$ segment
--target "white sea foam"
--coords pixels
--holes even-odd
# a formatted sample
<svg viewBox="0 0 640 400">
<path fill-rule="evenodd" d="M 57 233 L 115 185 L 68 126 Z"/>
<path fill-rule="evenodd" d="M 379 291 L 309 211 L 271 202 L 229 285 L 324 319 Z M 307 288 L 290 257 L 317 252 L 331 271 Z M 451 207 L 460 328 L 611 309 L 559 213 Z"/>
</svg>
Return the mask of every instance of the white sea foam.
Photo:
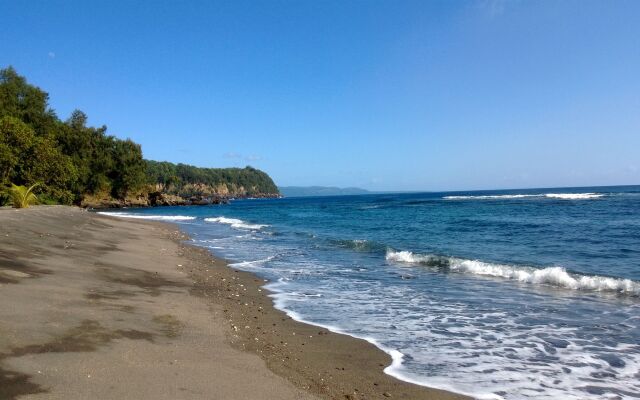
<svg viewBox="0 0 640 400">
<path fill-rule="evenodd" d="M 230 263 L 229 266 L 237 267 L 242 268 L 242 267 L 246 268 L 257 267 L 262 265 L 268 262 L 273 260 L 277 256 L 270 256 L 263 259 L 262 259 L 251 261 L 240 262 Z"/>
<path fill-rule="evenodd" d="M 493 199 L 497 200 L 506 199 L 538 198 L 549 198 L 565 200 L 582 200 L 600 198 L 605 196 L 605 194 L 599 193 L 547 193 L 543 194 L 516 194 L 494 195 L 472 195 L 466 196 L 462 195 L 458 196 L 444 196 L 443 199 L 448 200 L 481 200 L 485 199 L 489 200 Z"/>
<path fill-rule="evenodd" d="M 292 319 L 299 322 L 320 327 L 328 330 L 332 332 L 349 336 L 369 342 L 390 356 L 392 360 L 391 364 L 384 368 L 384 373 L 403 381 L 419 385 L 453 392 L 482 400 L 495 400 L 503 398 L 485 390 L 480 392 L 460 387 L 456 387 L 452 385 L 449 379 L 438 380 L 431 377 L 427 378 L 413 374 L 407 371 L 404 366 L 405 354 L 398 350 L 383 344 L 376 338 L 366 335 L 357 334 L 351 331 L 332 324 L 322 323 L 304 317 L 298 312 L 292 310 L 291 306 L 296 297 L 293 292 L 286 289 L 288 285 L 288 280 L 284 278 L 280 278 L 275 282 L 269 283 L 263 287 L 273 293 L 268 296 L 273 299 L 274 307 L 284 312 Z M 331 296 L 332 299 L 337 296 Z"/>
<path fill-rule="evenodd" d="M 604 196 L 604 194 L 596 193 L 550 193 L 545 195 L 545 197 L 566 200 L 575 200 L 590 199 L 599 198 Z"/>
<path fill-rule="evenodd" d="M 540 197 L 544 195 L 535 195 L 515 194 L 513 195 L 488 195 L 466 196 L 444 196 L 443 199 L 450 200 L 459 200 L 480 199 L 515 199 L 535 197 Z"/>
<path fill-rule="evenodd" d="M 268 226 L 269 225 L 257 224 L 251 224 L 246 222 L 239 219 L 222 217 L 216 217 L 212 218 L 205 218 L 204 221 L 209 222 L 220 223 L 229 225 L 234 228 L 241 229 L 258 230 Z"/>
<path fill-rule="evenodd" d="M 141 219 L 151 220 L 168 221 L 180 221 L 193 220 L 197 217 L 191 216 L 185 216 L 177 215 L 173 216 L 165 215 L 148 215 L 136 214 L 120 212 L 98 212 L 98 214 L 104 215 L 124 218 Z"/>
<path fill-rule="evenodd" d="M 640 283 L 629 279 L 625 279 L 601 276 L 593 276 L 570 273 L 564 268 L 560 267 L 534 268 L 532 267 L 489 263 L 476 260 L 472 260 L 449 257 L 441 257 L 430 255 L 417 254 L 407 251 L 399 251 L 387 250 L 386 261 L 413 264 L 435 265 L 444 267 L 453 272 L 502 278 L 523 283 L 554 286 L 566 289 L 611 292 L 616 292 L 635 296 L 640 295 Z"/>
<path fill-rule="evenodd" d="M 406 263 L 417 263 L 417 264 L 425 262 L 429 260 L 431 256 L 427 256 L 423 255 L 415 254 L 409 251 L 398 251 L 388 250 L 386 256 L 386 260 L 388 261 Z"/>
</svg>

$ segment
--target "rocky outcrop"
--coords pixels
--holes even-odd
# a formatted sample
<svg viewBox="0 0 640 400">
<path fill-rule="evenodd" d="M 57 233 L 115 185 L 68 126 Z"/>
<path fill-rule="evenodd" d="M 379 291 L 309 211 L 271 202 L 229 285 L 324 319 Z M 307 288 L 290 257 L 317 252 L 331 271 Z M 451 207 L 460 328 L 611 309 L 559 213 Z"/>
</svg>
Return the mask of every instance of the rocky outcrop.
<svg viewBox="0 0 640 400">
<path fill-rule="evenodd" d="M 80 204 L 80 206 L 86 208 L 98 208 L 102 209 L 107 208 L 139 207 L 146 207 L 150 205 L 148 197 L 145 195 L 141 195 L 132 197 L 128 197 L 124 199 L 116 199 L 110 196 L 90 195 L 85 195 Z"/>
<path fill-rule="evenodd" d="M 179 196 L 160 192 L 153 192 L 148 194 L 149 206 L 168 206 L 183 205 L 187 205 L 187 199 Z"/>
<path fill-rule="evenodd" d="M 200 205 L 223 204 L 228 202 L 228 198 L 214 195 L 206 196 L 193 196 L 186 198 L 181 196 L 159 192 L 154 192 L 148 194 L 149 204 L 151 206 L 164 206 L 187 205 Z"/>
</svg>

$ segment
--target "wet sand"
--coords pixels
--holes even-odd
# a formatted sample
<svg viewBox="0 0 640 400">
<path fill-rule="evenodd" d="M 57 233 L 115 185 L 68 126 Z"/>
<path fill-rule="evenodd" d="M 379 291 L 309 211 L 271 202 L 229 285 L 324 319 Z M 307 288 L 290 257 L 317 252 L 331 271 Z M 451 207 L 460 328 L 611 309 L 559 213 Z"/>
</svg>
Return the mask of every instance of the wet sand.
<svg viewBox="0 0 640 400">
<path fill-rule="evenodd" d="M 222 260 L 212 257 L 206 250 L 185 244 L 186 237 L 174 225 L 101 216 L 76 208 L 56 206 L 31 208 L 26 210 L 0 209 L 0 399 L 359 399 L 458 399 L 462 396 L 405 383 L 383 373 L 383 368 L 391 363 L 390 357 L 367 342 L 294 321 L 273 307 L 262 280 L 252 274 L 233 270 Z"/>
</svg>

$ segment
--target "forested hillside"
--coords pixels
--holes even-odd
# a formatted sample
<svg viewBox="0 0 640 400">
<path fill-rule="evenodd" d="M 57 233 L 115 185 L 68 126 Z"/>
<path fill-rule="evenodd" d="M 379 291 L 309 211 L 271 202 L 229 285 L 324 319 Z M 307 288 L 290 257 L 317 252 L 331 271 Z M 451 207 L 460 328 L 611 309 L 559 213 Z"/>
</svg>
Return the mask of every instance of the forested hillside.
<svg viewBox="0 0 640 400">
<path fill-rule="evenodd" d="M 77 110 L 66 120 L 61 120 L 49 106 L 47 93 L 29 83 L 10 66 L 0 71 L 0 205 L 7 201 L 6 188 L 11 184 L 30 186 L 37 183 L 36 191 L 40 202 L 97 206 L 181 204 L 216 202 L 225 197 L 264 196 L 278 196 L 277 187 L 266 173 L 250 167 L 221 169 L 199 168 L 186 165 L 144 160 L 141 146 L 129 139 L 123 140 L 107 134 L 107 126 L 95 127 L 87 126 L 87 115 Z"/>
<path fill-rule="evenodd" d="M 272 194 L 278 194 L 278 189 L 270 177 L 265 173 L 252 167 L 240 168 L 201 168 L 183 164 L 177 164 L 147 160 L 146 167 L 147 181 L 155 183 L 157 187 L 171 194 L 177 194 L 187 198 L 194 195 L 247 196 L 258 196 Z"/>
</svg>

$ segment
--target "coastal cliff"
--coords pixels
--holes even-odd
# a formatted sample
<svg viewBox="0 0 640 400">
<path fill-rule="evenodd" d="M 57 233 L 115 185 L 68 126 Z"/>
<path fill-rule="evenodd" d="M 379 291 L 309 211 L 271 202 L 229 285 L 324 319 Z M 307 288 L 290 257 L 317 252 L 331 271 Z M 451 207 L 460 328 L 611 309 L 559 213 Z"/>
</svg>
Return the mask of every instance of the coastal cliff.
<svg viewBox="0 0 640 400">
<path fill-rule="evenodd" d="M 278 198 L 280 194 L 277 187 L 267 173 L 251 167 L 239 168 L 203 168 L 182 164 L 146 160 L 146 178 L 147 184 L 140 193 L 120 198 L 115 198 L 106 193 L 99 195 L 85 195 L 82 199 L 80 206 L 92 208 L 109 208 L 159 206 L 221 204 L 237 198 Z"/>
</svg>

